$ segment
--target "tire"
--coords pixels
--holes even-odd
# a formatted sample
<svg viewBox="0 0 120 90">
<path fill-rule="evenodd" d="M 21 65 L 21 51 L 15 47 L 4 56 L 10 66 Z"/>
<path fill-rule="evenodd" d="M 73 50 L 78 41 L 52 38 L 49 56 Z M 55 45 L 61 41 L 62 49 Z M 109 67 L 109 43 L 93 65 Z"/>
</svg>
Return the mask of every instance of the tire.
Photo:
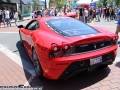
<svg viewBox="0 0 120 90">
<path fill-rule="evenodd" d="M 23 43 L 22 38 L 20 33 L 19 31 L 20 40 L 22 47 L 23 45 Z"/>
<path fill-rule="evenodd" d="M 42 68 L 38 59 L 35 49 L 33 49 L 33 54 L 34 66 L 35 71 L 38 78 L 43 78 L 43 73 Z"/>
</svg>

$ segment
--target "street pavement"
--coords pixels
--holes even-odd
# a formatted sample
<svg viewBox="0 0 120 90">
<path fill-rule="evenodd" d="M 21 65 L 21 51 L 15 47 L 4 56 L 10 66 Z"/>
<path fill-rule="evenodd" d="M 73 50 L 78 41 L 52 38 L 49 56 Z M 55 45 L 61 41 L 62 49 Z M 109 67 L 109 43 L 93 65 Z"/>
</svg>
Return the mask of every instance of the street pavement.
<svg viewBox="0 0 120 90">
<path fill-rule="evenodd" d="M 56 80 L 56 81 L 45 79 L 38 79 L 35 74 L 33 66 L 33 64 L 30 59 L 26 51 L 23 46 L 21 46 L 19 35 L 18 31 L 20 30 L 14 25 L 16 24 L 12 23 L 12 27 L 4 28 L 0 28 L 0 62 L 1 60 L 0 67 L 0 86 L 15 86 L 22 85 L 36 87 L 34 86 L 39 86 L 43 89 L 41 90 L 120 90 L 120 48 L 118 48 L 118 53 L 115 62 L 106 69 L 101 71 L 90 72 L 90 73 L 74 77 L 70 79 L 64 81 L 62 80 Z M 116 28 L 116 21 L 112 22 L 108 22 L 108 21 L 103 20 L 100 22 L 94 22 L 91 24 L 89 25 L 98 26 L 107 30 L 114 33 Z M 25 25 L 31 20 L 26 20 L 28 21 L 19 22 L 18 25 L 22 25 L 21 24 Z"/>
</svg>

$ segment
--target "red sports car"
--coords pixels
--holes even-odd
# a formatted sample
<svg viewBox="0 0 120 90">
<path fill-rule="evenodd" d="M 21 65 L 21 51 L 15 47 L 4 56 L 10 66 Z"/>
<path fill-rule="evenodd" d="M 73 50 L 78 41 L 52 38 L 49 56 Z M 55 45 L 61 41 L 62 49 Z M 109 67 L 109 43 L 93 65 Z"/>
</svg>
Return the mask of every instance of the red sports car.
<svg viewBox="0 0 120 90">
<path fill-rule="evenodd" d="M 71 77 L 81 72 L 94 70 L 98 68 L 102 67 L 106 68 L 108 65 L 112 64 L 116 57 L 118 44 L 117 43 L 118 36 L 108 31 L 102 29 L 98 27 L 92 27 L 77 20 L 69 17 L 43 17 L 41 18 L 37 18 L 33 20 L 30 21 L 26 26 L 20 25 L 17 27 L 20 29 L 19 32 L 21 42 L 24 46 L 34 64 L 35 72 L 36 70 L 36 75 L 41 78 L 41 77 L 45 77 L 49 79 L 55 79 L 53 80 L 60 79 L 66 79 Z"/>
<path fill-rule="evenodd" d="M 71 17 L 72 18 L 76 18 L 76 13 L 74 12 L 69 12 L 71 13 L 67 13 L 67 14 L 63 16 Z"/>
</svg>

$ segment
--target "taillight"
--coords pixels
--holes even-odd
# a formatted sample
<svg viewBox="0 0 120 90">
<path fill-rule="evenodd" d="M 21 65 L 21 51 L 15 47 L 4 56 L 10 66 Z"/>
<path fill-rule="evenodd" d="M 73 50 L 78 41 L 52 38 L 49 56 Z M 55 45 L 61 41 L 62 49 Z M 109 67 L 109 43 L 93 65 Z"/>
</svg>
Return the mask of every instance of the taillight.
<svg viewBox="0 0 120 90">
<path fill-rule="evenodd" d="M 117 36 L 116 34 L 113 38 L 113 41 L 117 41 L 119 38 L 118 34 Z"/>
<path fill-rule="evenodd" d="M 68 51 L 70 47 L 66 42 L 62 42 L 62 47 L 64 51 Z"/>
<path fill-rule="evenodd" d="M 52 43 L 51 46 L 51 50 L 55 53 L 59 51 L 60 49 L 58 45 L 54 43 Z"/>
<path fill-rule="evenodd" d="M 117 36 L 116 34 L 115 39 L 118 40 L 119 38 L 118 34 Z"/>
</svg>

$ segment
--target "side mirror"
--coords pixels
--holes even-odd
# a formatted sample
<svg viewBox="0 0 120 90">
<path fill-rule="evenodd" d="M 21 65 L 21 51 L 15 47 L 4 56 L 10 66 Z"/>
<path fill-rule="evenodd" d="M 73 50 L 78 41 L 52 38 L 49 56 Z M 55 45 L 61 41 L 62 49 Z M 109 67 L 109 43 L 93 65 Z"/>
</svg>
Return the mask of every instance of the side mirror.
<svg viewBox="0 0 120 90">
<path fill-rule="evenodd" d="M 24 28 L 24 26 L 23 25 L 19 25 L 18 28 Z"/>
</svg>

